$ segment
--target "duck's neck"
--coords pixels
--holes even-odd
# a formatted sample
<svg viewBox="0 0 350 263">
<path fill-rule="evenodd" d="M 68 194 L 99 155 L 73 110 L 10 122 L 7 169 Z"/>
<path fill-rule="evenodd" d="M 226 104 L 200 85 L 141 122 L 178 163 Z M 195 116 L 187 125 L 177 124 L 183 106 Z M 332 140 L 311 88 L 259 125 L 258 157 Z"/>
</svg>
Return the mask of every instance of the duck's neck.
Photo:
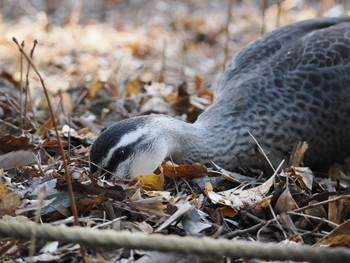
<svg viewBox="0 0 350 263">
<path fill-rule="evenodd" d="M 227 125 L 219 121 L 214 120 L 209 122 L 200 120 L 192 124 L 176 119 L 171 118 L 162 123 L 165 133 L 166 141 L 169 150 L 168 157 L 173 159 L 175 163 L 188 163 L 201 162 L 206 163 L 212 161 L 221 166 L 228 169 L 238 165 L 239 152 L 243 150 L 246 151 L 245 146 L 238 143 L 238 137 L 234 139 L 236 132 L 238 135 L 240 131 L 236 131 Z"/>
<path fill-rule="evenodd" d="M 167 158 L 171 158 L 176 163 L 191 163 L 201 161 L 205 161 L 204 157 L 208 155 L 206 153 L 208 148 L 206 147 L 208 138 L 207 136 L 208 132 L 205 126 L 187 123 L 181 120 L 172 117 L 166 116 L 160 116 L 153 119 L 154 123 L 153 127 L 158 127 L 158 136 L 157 141 L 160 141 L 167 149 Z"/>
</svg>

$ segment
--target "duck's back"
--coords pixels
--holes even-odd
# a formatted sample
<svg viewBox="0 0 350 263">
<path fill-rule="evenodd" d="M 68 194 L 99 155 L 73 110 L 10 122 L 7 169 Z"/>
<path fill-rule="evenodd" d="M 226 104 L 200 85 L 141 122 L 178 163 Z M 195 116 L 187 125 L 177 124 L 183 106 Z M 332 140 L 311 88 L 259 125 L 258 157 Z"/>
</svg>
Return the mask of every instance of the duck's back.
<svg viewBox="0 0 350 263">
<path fill-rule="evenodd" d="M 340 18 L 325 18 L 310 20 L 293 24 L 271 32 L 244 48 L 229 65 L 212 107 L 200 117 L 199 121 L 207 121 L 221 115 L 221 122 L 225 122 L 230 125 L 231 135 L 236 142 L 251 141 L 247 132 L 249 130 L 263 146 L 273 157 L 282 158 L 287 156 L 295 142 L 299 140 L 308 142 L 310 147 L 305 160 L 307 164 L 316 168 L 323 168 L 333 162 L 338 161 L 350 155 L 350 16 Z M 231 155 L 241 154 L 236 151 L 245 151 L 251 155 L 250 148 L 235 149 L 236 143 L 231 143 Z"/>
</svg>

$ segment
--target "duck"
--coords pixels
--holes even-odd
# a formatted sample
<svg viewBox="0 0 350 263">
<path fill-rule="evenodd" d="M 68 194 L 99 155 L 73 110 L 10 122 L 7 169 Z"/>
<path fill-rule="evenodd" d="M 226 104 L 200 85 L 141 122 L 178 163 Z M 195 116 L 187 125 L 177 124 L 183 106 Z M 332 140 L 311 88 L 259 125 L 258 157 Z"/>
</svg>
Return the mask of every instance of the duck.
<svg viewBox="0 0 350 263">
<path fill-rule="evenodd" d="M 201 113 L 195 122 L 191 123 L 169 116 L 156 114 L 134 117 L 116 122 L 102 132 L 91 146 L 89 160 L 91 173 L 99 171 L 109 179 L 132 179 L 140 175 L 152 173 L 163 161 L 168 159 L 178 164 L 199 162 L 204 163 L 212 162 L 221 167 L 231 171 L 245 167 L 259 168 L 265 164 L 258 152 L 257 141 L 272 165 L 276 165 L 289 156 L 295 143 L 299 141 L 306 142 L 309 147 L 305 155 L 303 164 L 313 169 L 324 170 L 332 164 L 344 159 L 350 155 L 350 17 L 334 17 L 332 18 L 318 18 L 296 22 L 274 30 L 260 37 L 243 48 L 229 63 L 214 93 L 213 103 Z"/>
</svg>

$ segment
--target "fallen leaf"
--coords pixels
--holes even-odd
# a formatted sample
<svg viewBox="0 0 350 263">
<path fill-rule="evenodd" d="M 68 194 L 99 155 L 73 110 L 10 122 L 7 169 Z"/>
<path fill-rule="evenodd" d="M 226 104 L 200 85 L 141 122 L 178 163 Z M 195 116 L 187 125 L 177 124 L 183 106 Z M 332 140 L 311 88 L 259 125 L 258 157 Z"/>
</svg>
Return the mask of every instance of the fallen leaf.
<svg viewBox="0 0 350 263">
<path fill-rule="evenodd" d="M 288 172 L 291 172 L 301 185 L 302 189 L 311 191 L 314 179 L 314 176 L 310 168 L 306 167 L 295 167 L 293 166 L 288 169 Z"/>
<path fill-rule="evenodd" d="M 104 82 L 103 82 L 99 80 L 94 79 L 90 81 L 88 91 L 88 97 L 91 99 L 95 98 L 97 93 L 104 87 Z"/>
<path fill-rule="evenodd" d="M 124 89 L 125 93 L 129 95 L 134 94 L 134 95 L 142 93 L 143 91 L 142 83 L 140 79 L 139 78 L 135 78 L 127 83 L 124 87 Z"/>
<path fill-rule="evenodd" d="M 154 231 L 158 232 L 164 229 L 172 223 L 177 220 L 186 213 L 192 208 L 191 203 L 190 205 L 187 201 L 186 203 L 180 205 L 176 205 L 178 208 L 178 210 L 167 219 L 169 220 L 167 220 Z"/>
<path fill-rule="evenodd" d="M 305 142 L 300 142 L 300 141 L 295 144 L 291 154 L 290 161 L 290 166 L 292 166 L 299 167 L 302 162 L 304 158 L 305 152 L 306 152 L 308 148 L 308 144 Z"/>
<path fill-rule="evenodd" d="M 45 139 L 42 144 L 43 147 L 48 148 L 59 148 L 59 144 L 58 140 Z M 63 140 L 61 140 L 61 142 L 63 146 L 63 147 L 67 147 L 68 146 L 68 142 Z"/>
<path fill-rule="evenodd" d="M 278 212 L 278 213 L 291 211 L 292 210 L 298 207 L 290 192 L 289 187 L 285 187 L 287 188 L 282 192 L 277 201 L 275 205 L 275 210 L 279 211 Z"/>
<path fill-rule="evenodd" d="M 164 178 L 162 174 L 159 175 L 155 174 L 149 174 L 147 175 L 142 175 L 137 177 L 131 181 L 129 185 L 134 185 L 137 183 L 144 189 L 150 191 L 160 191 L 164 190 Z"/>
<path fill-rule="evenodd" d="M 350 200 L 346 198 L 342 198 L 334 202 L 330 202 L 328 205 L 328 220 L 329 220 L 337 224 L 341 224 L 344 219 L 344 218 L 349 219 L 350 205 Z M 336 197 L 338 196 L 332 195 L 327 198 L 331 199 Z"/>
<path fill-rule="evenodd" d="M 37 130 L 35 134 L 36 135 L 43 137 L 47 137 L 48 134 L 50 129 L 52 128 L 54 123 L 52 119 L 52 117 L 51 117 L 38 129 Z"/>
<path fill-rule="evenodd" d="M 153 233 L 153 227 L 149 224 L 147 222 L 143 221 L 144 222 L 124 222 L 124 227 L 132 232 L 139 232 L 146 233 L 150 234 Z"/>
<path fill-rule="evenodd" d="M 0 138 L 0 151 L 5 152 L 3 153 L 19 150 L 23 150 L 33 148 L 35 146 L 29 143 L 29 139 L 28 137 L 22 136 L 17 137 L 10 135 L 5 135 Z"/>
<path fill-rule="evenodd" d="M 333 247 L 345 247 L 350 248 L 350 220 L 348 220 L 336 228 L 331 232 L 327 235 L 319 240 L 318 241 L 315 245 L 325 245 Z"/>
<path fill-rule="evenodd" d="M 181 221 L 183 227 L 186 233 L 190 235 L 197 235 L 201 233 L 202 231 L 211 227 L 212 227 L 212 224 L 208 223 L 208 222 L 205 217 L 209 216 L 195 207 L 193 205 L 190 210 L 184 214 L 184 215 Z"/>
<path fill-rule="evenodd" d="M 85 214 L 91 210 L 94 207 L 101 204 L 105 201 L 105 193 L 101 193 L 96 197 L 89 197 L 78 199 L 76 202 L 77 207 L 79 211 L 79 213 L 84 214 Z"/>
<path fill-rule="evenodd" d="M 135 209 L 139 210 L 140 211 L 154 215 L 163 215 L 167 207 L 165 203 L 167 201 L 160 197 L 153 197 L 151 198 L 141 199 L 133 201 L 130 201 L 129 205 Z"/>
<path fill-rule="evenodd" d="M 235 217 L 238 213 L 238 211 L 237 210 L 227 206 L 223 206 L 225 207 L 220 207 L 216 209 L 220 214 L 224 215 L 224 217 Z"/>
<path fill-rule="evenodd" d="M 16 215 L 15 210 L 19 207 L 20 203 L 20 197 L 14 192 L 10 191 L 6 185 L 4 184 L 0 184 L 0 217 L 4 216 L 5 215 L 12 215 L 12 216 Z"/>
<path fill-rule="evenodd" d="M 196 178 L 200 178 L 204 177 L 207 173 L 207 169 L 204 165 L 199 163 L 191 164 L 183 164 L 179 165 L 175 164 L 174 163 L 169 161 L 166 161 L 162 163 L 163 171 L 164 176 L 168 178 L 175 178 L 179 177 L 184 179 L 189 180 Z"/>
<path fill-rule="evenodd" d="M 205 187 L 204 192 L 211 201 L 215 204 L 219 204 L 228 206 L 232 208 L 237 209 L 241 208 L 243 206 L 243 202 L 240 199 L 238 195 L 236 195 L 232 194 L 228 196 L 224 193 L 217 193 L 213 191 L 213 189 L 212 185 L 208 182 L 206 184 L 205 182 Z"/>
<path fill-rule="evenodd" d="M 202 79 L 197 75 L 196 76 L 195 74 L 194 79 L 195 88 L 197 91 L 200 90 L 202 83 Z"/>
</svg>

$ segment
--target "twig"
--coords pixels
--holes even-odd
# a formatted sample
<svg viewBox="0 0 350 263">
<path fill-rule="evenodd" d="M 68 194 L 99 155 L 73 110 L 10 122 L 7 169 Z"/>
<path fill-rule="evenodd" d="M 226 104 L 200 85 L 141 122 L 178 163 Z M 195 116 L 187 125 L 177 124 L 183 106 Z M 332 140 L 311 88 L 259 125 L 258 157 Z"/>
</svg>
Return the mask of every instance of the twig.
<svg viewBox="0 0 350 263">
<path fill-rule="evenodd" d="M 276 172 L 276 170 L 273 166 L 271 162 L 267 156 L 263 149 L 259 143 L 250 131 L 248 131 L 249 134 L 252 138 L 258 147 L 268 163 L 274 172 Z M 281 164 L 280 165 L 281 167 Z"/>
<path fill-rule="evenodd" d="M 26 76 L 25 91 L 25 92 L 24 113 L 26 117 L 27 116 L 28 100 L 28 96 L 29 98 L 30 104 L 32 104 L 32 100 L 30 95 L 29 82 L 29 74 L 31 65 L 29 62 L 28 65 Z M 33 59 L 34 50 L 38 43 L 36 39 L 33 44 L 33 46 L 30 53 L 30 58 Z M 36 122 L 36 117 L 34 109 L 32 112 L 33 114 L 34 121 Z"/>
<path fill-rule="evenodd" d="M 225 29 L 225 39 L 224 50 L 224 54 L 223 71 L 224 71 L 226 67 L 226 64 L 229 58 L 229 39 L 230 41 L 229 26 L 232 18 L 232 14 L 233 0 L 228 0 L 228 4 L 227 11 Z"/>
<path fill-rule="evenodd" d="M 12 129 L 19 130 L 20 130 L 20 128 L 16 126 L 1 119 L 0 118 L 0 123 L 2 123 L 12 128 Z"/>
<path fill-rule="evenodd" d="M 278 219 L 278 218 L 275 213 L 273 208 L 272 208 L 271 204 L 269 204 L 269 208 L 272 215 L 275 220 L 276 223 L 278 227 L 282 232 L 286 240 L 288 237 L 286 233 L 285 233 L 284 229 Z"/>
<path fill-rule="evenodd" d="M 281 1 L 276 4 L 277 6 L 276 22 L 275 26 L 277 29 L 280 25 L 280 21 L 282 10 L 282 2 L 283 0 Z"/>
<path fill-rule="evenodd" d="M 314 219 L 320 221 L 326 222 L 327 223 L 333 227 L 335 228 L 339 226 L 339 225 L 331 221 L 327 220 L 323 218 L 318 217 L 306 214 L 300 213 L 289 211 L 287 212 L 286 213 L 286 214 L 293 215 L 301 216 L 302 217 Z"/>
<path fill-rule="evenodd" d="M 13 40 L 17 45 L 20 51 L 31 65 L 41 82 L 44 92 L 48 105 L 48 106 L 54 126 L 60 151 L 62 158 L 63 163 L 66 176 L 67 186 L 70 199 L 70 202 L 75 225 L 79 224 L 78 218 L 78 214 L 75 201 L 72 185 L 71 176 L 68 165 L 66 160 L 62 142 L 59 134 L 56 120 L 49 95 L 47 90 L 43 79 L 32 60 L 25 52 L 19 44 L 16 38 L 13 37 Z"/>
<path fill-rule="evenodd" d="M 21 53 L 20 66 L 20 103 L 19 101 L 20 107 L 20 127 L 22 130 L 23 126 L 23 53 Z M 21 47 L 24 48 L 24 41 L 21 42 Z"/>
<path fill-rule="evenodd" d="M 298 213 L 296 212 L 301 212 L 306 210 L 312 208 L 326 204 L 337 201 L 338 200 L 343 199 L 350 198 L 350 194 L 346 195 L 344 195 L 338 196 L 334 198 L 326 200 L 316 203 L 312 203 L 306 206 L 292 210 L 291 212 Z"/>
<path fill-rule="evenodd" d="M 225 237 L 225 238 L 232 239 L 233 237 L 240 236 L 250 233 L 258 231 L 261 227 L 265 225 L 265 223 L 259 223 L 255 225 L 248 228 L 246 228 L 242 230 L 236 230 L 232 232 L 226 234 Z"/>
<path fill-rule="evenodd" d="M 161 68 L 159 77 L 158 81 L 161 83 L 164 82 L 165 69 L 166 65 L 166 56 L 165 52 L 166 53 L 167 46 L 167 42 L 164 38 L 163 43 L 162 57 L 161 62 Z"/>
<path fill-rule="evenodd" d="M 40 219 L 41 211 L 41 209 L 44 205 L 44 199 L 46 196 L 46 191 L 45 187 L 44 187 L 40 189 L 37 196 L 39 202 L 38 207 L 35 212 L 35 223 L 38 224 Z M 36 235 L 37 233 L 36 229 L 33 228 L 31 232 L 32 233 L 31 240 L 29 248 L 30 263 L 31 262 L 33 261 L 31 260 L 35 253 L 35 248 L 37 237 Z"/>
<path fill-rule="evenodd" d="M 74 223 L 77 227 L 79 225 L 77 208 L 76 206 L 74 194 L 72 184 L 71 174 L 68 166 L 67 161 L 64 150 L 60 135 L 59 134 L 56 120 L 55 116 L 49 95 L 47 90 L 43 79 L 32 60 L 24 51 L 19 45 L 17 40 L 13 36 L 13 40 L 17 45 L 20 51 L 25 57 L 29 64 L 30 64 L 40 80 L 41 84 L 43 88 L 46 99 L 53 123 L 60 151 L 65 172 L 68 192 L 69 194 L 71 209 L 74 219 Z M 81 245 L 80 251 L 82 258 L 85 258 L 85 250 Z M 34 46 L 36 46 L 37 42 L 35 39 Z"/>
<path fill-rule="evenodd" d="M 265 26 L 266 28 L 265 22 L 265 18 L 266 10 L 268 6 L 268 0 L 263 0 L 262 3 L 263 1 L 262 6 L 263 4 L 262 8 L 262 12 L 261 25 L 261 29 L 260 34 L 262 35 L 264 34 L 266 29 Z"/>
</svg>

